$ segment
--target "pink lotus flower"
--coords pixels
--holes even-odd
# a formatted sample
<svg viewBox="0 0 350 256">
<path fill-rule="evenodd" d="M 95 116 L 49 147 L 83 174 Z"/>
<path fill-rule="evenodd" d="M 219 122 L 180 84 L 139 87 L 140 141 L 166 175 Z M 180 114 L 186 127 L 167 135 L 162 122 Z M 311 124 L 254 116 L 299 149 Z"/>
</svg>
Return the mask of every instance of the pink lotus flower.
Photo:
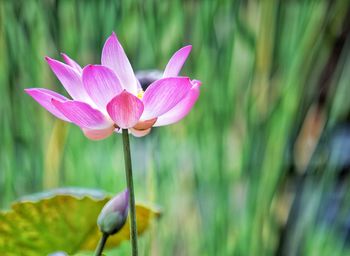
<svg viewBox="0 0 350 256">
<path fill-rule="evenodd" d="M 67 122 L 71 122 L 80 127 L 88 138 L 95 140 L 103 139 L 121 129 L 128 129 L 135 136 L 143 136 L 149 133 L 153 126 L 162 126 L 177 122 L 187 115 L 198 98 L 199 94 L 200 81 L 178 76 L 179 73 L 191 50 L 192 46 L 186 46 L 177 51 L 172 57 L 165 68 L 162 79 L 153 82 L 144 92 L 135 76 L 133 70 L 125 53 L 114 32 L 106 41 L 102 51 L 101 65 L 88 65 L 82 69 L 77 63 L 66 55 L 62 54 L 65 64 L 46 56 L 46 60 L 55 74 L 72 98 L 72 100 L 47 89 L 41 88 L 32 88 L 24 90 L 41 105 L 55 116 Z"/>
</svg>

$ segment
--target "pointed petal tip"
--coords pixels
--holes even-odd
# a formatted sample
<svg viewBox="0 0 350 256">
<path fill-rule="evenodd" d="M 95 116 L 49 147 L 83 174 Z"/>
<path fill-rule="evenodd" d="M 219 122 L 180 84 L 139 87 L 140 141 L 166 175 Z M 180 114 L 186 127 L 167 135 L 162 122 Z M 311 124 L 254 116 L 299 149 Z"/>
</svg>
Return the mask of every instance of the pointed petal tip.
<svg viewBox="0 0 350 256">
<path fill-rule="evenodd" d="M 52 99 L 56 99 L 58 101 L 62 100 L 63 101 L 69 100 L 67 98 L 62 95 L 59 94 L 53 91 L 51 91 L 45 88 L 26 88 L 25 87 L 24 92 L 33 97 L 37 95 L 37 94 L 41 95 L 44 94 L 51 95 L 52 97 Z M 50 100 L 51 102 L 51 99 Z"/>
<path fill-rule="evenodd" d="M 112 35 L 108 37 L 104 45 L 102 50 L 101 61 L 102 65 L 109 68 L 114 71 L 114 72 L 118 77 L 120 81 L 124 88 L 125 88 L 130 92 L 137 94 L 138 88 L 138 82 L 135 76 L 134 72 L 127 56 L 124 50 L 115 33 L 112 33 Z"/>
<path fill-rule="evenodd" d="M 192 50 L 192 45 L 188 45 L 184 47 L 188 52 L 188 56 Z"/>
<path fill-rule="evenodd" d="M 72 59 L 66 54 L 62 52 L 60 54 L 66 64 L 72 68 L 80 74 L 81 74 L 82 70 L 81 66 L 74 60 Z"/>
<path fill-rule="evenodd" d="M 69 66 L 65 64 L 65 63 L 55 59 L 48 56 L 43 57 L 45 58 L 46 62 L 50 65 L 55 63 L 62 64 L 65 66 Z M 64 55 L 67 57 L 68 57 L 66 54 Z"/>
<path fill-rule="evenodd" d="M 26 93 L 52 114 L 58 118 L 68 122 L 70 122 L 55 106 L 52 102 L 53 99 L 57 99 L 55 100 L 59 102 L 63 101 L 62 102 L 69 100 L 67 98 L 53 91 L 47 90 L 49 89 L 39 88 L 27 88 L 23 90 L 26 92 L 24 93 Z"/>
<path fill-rule="evenodd" d="M 48 56 L 46 56 L 44 57 L 46 61 L 49 65 L 51 67 L 53 67 L 53 65 L 58 64 L 62 64 L 66 66 L 67 66 L 66 64 L 62 62 L 52 58 Z"/>
<path fill-rule="evenodd" d="M 113 30 L 111 34 L 107 39 L 106 42 L 110 40 L 114 40 L 119 41 L 117 35 Z"/>
<path fill-rule="evenodd" d="M 69 58 L 67 54 L 62 52 L 60 54 L 62 58 L 66 61 L 70 59 Z"/>
<path fill-rule="evenodd" d="M 60 52 L 61 57 L 63 58 L 65 62 L 69 61 L 69 59 L 68 55 L 62 52 Z"/>
<path fill-rule="evenodd" d="M 36 90 L 36 88 L 26 88 L 25 87 L 24 92 L 30 96 L 33 96 L 33 92 L 34 94 Z"/>
<path fill-rule="evenodd" d="M 33 92 L 37 91 L 38 88 L 25 88 L 24 91 L 26 93 L 31 96 L 32 96 Z"/>
<path fill-rule="evenodd" d="M 55 61 L 54 60 L 54 59 L 48 56 L 46 56 L 44 57 L 47 62 Z"/>
<path fill-rule="evenodd" d="M 163 77 L 171 77 L 178 76 L 178 75 L 180 72 L 192 49 L 192 45 L 188 45 L 183 47 L 178 50 L 173 54 L 165 68 L 164 72 Z"/>
</svg>

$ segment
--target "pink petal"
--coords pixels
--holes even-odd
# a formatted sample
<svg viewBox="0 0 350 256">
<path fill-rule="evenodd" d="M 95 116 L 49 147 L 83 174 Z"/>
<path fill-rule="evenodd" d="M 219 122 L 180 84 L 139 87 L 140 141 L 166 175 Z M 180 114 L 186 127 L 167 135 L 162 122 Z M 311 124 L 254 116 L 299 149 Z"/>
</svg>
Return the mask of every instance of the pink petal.
<svg viewBox="0 0 350 256">
<path fill-rule="evenodd" d="M 178 122 L 188 114 L 194 105 L 197 100 L 199 96 L 200 92 L 199 88 L 201 83 L 198 81 L 193 81 L 194 85 L 184 99 L 180 101 L 177 105 L 170 110 L 164 114 L 158 117 L 157 121 L 154 126 L 162 126 L 167 125 Z"/>
<path fill-rule="evenodd" d="M 187 46 L 186 46 L 177 51 L 171 58 L 168 63 L 164 71 L 163 77 L 173 77 L 178 76 L 178 75 L 182 68 L 187 58 L 191 51 L 192 47 L 193 46 L 189 45 Z"/>
<path fill-rule="evenodd" d="M 156 123 L 157 119 L 158 118 L 154 118 L 154 119 L 144 121 L 140 121 L 132 128 L 134 128 L 138 130 L 145 130 L 150 128 Z"/>
<path fill-rule="evenodd" d="M 105 116 L 98 110 L 94 109 L 88 104 L 83 102 L 75 101 L 70 101 L 62 102 L 52 99 L 52 104 L 64 115 L 75 124 L 82 128 L 95 129 L 104 129 L 113 126 L 113 123 L 105 118 Z"/>
<path fill-rule="evenodd" d="M 111 99 L 123 91 L 122 87 L 118 78 L 112 70 L 106 67 L 99 65 L 89 65 L 84 68 L 82 78 L 85 89 L 90 97 L 102 111 L 105 111 L 106 106 Z"/>
<path fill-rule="evenodd" d="M 55 106 L 51 103 L 51 100 L 54 99 L 58 101 L 62 101 L 63 102 L 68 100 L 67 98 L 53 91 L 47 89 L 41 88 L 28 88 L 30 89 L 25 89 L 25 92 L 28 94 L 35 100 L 43 107 L 55 116 L 60 119 L 70 122 L 61 112 L 57 110 Z"/>
<path fill-rule="evenodd" d="M 145 130 L 139 130 L 132 128 L 129 129 L 132 134 L 136 137 L 142 137 L 150 133 L 151 129 L 152 128 L 149 128 Z"/>
<path fill-rule="evenodd" d="M 104 129 L 94 130 L 83 128 L 82 129 L 83 131 L 85 136 L 92 140 L 101 140 L 106 138 L 110 136 L 114 132 L 115 128 L 114 126 L 111 126 Z"/>
<path fill-rule="evenodd" d="M 147 120 L 155 118 L 160 116 L 165 113 L 171 109 L 179 102 L 185 97 L 192 87 L 190 79 L 185 77 L 175 77 L 171 78 L 164 78 L 156 81 L 150 85 L 147 89 L 144 94 L 143 100 L 145 108 L 142 116 L 142 120 Z"/>
<path fill-rule="evenodd" d="M 106 66 L 112 69 L 117 75 L 124 89 L 136 95 L 138 92 L 137 79 L 136 79 L 131 65 L 122 47 L 117 38 L 116 34 L 113 32 L 111 36 L 107 39 L 103 48 L 102 53 L 101 61 L 102 65 Z"/>
<path fill-rule="evenodd" d="M 69 66 L 63 63 L 53 59 L 46 57 L 46 60 L 55 74 L 72 98 L 76 100 L 87 101 L 89 98 L 84 88 L 82 83 L 81 76 L 76 70 Z"/>
<path fill-rule="evenodd" d="M 67 65 L 71 66 L 74 69 L 80 74 L 82 73 L 82 69 L 81 66 L 67 55 L 63 53 L 61 53 L 62 56 Z"/>
<path fill-rule="evenodd" d="M 151 131 L 151 127 L 154 125 L 157 120 L 157 118 L 154 118 L 154 119 L 143 121 L 139 121 L 136 125 L 129 129 L 132 134 L 136 137 L 141 137 L 146 135 Z"/>
<path fill-rule="evenodd" d="M 107 105 L 107 111 L 112 119 L 119 127 L 124 129 L 132 127 L 138 122 L 142 114 L 144 107 L 142 101 L 135 96 L 131 94 L 124 90 L 124 91 L 112 99 Z"/>
</svg>

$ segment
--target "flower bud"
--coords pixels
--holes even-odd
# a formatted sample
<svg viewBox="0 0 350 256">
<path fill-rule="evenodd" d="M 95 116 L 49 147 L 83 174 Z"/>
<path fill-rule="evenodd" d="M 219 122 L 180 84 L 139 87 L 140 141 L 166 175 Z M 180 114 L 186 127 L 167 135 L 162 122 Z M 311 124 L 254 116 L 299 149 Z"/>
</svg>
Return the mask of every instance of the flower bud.
<svg viewBox="0 0 350 256">
<path fill-rule="evenodd" d="M 114 197 L 109 201 L 107 203 L 103 208 L 100 213 L 98 217 L 97 223 L 100 230 L 105 234 L 112 235 L 118 232 L 124 225 L 126 221 L 128 214 L 128 210 L 129 202 L 128 204 L 129 196 L 129 191 L 126 189 L 125 191 L 120 193 Z"/>
</svg>

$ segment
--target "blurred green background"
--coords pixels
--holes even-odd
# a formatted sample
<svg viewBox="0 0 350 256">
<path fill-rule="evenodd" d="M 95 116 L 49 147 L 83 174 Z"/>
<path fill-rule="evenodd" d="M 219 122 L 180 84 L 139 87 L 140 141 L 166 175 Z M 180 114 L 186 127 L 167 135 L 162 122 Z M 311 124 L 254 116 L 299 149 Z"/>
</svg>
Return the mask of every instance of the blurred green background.
<svg viewBox="0 0 350 256">
<path fill-rule="evenodd" d="M 330 1 L 239 0 L 225 1 L 70 1 L 66 0 L 20 1 L 0 0 L 0 207 L 8 208 L 11 201 L 26 194 L 58 187 L 74 186 L 96 188 L 115 193 L 125 188 L 125 179 L 121 136 L 116 135 L 100 142 L 88 141 L 78 128 L 55 119 L 22 91 L 29 87 L 44 87 L 66 94 L 44 60 L 44 55 L 60 59 L 59 53 L 64 52 L 82 64 L 99 63 L 103 43 L 112 31 L 116 32 L 135 70 L 154 69 L 162 70 L 173 53 L 183 45 L 192 44 L 193 50 L 181 74 L 203 81 L 200 98 L 189 116 L 177 124 L 152 130 L 148 137 L 131 139 L 137 200 L 153 202 L 163 207 L 163 216 L 140 241 L 140 255 L 350 255 L 350 193 L 349 188 L 350 129 L 347 124 L 350 120 L 350 34 L 350 2 L 346 0 Z M 125 243 L 115 253 L 128 253 L 129 244 Z"/>
</svg>

